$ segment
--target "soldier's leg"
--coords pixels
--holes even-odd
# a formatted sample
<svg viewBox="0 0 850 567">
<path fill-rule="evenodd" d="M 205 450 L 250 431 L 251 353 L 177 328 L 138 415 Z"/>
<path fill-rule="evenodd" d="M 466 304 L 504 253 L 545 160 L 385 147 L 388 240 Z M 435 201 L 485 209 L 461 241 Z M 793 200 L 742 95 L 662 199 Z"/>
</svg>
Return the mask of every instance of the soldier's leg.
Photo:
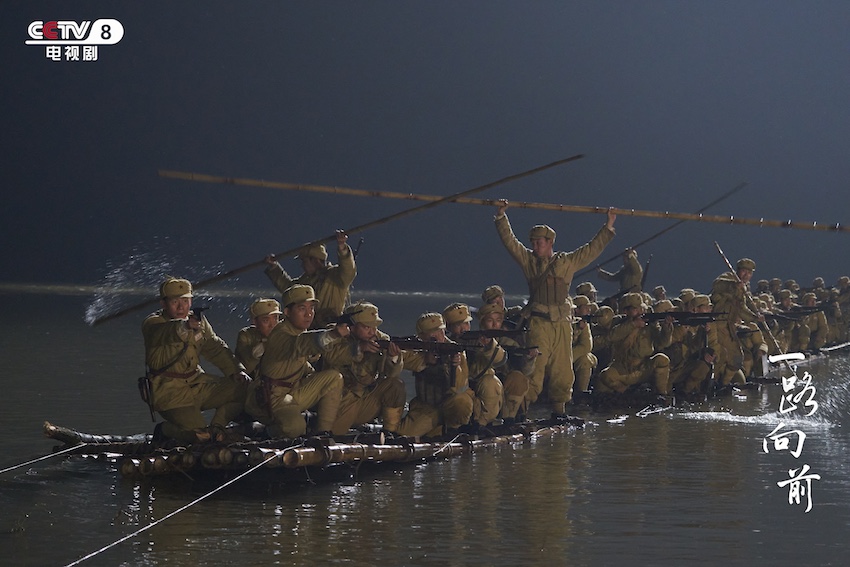
<svg viewBox="0 0 850 567">
<path fill-rule="evenodd" d="M 317 405 L 317 413 L 316 430 L 322 432 L 331 430 L 336 419 L 341 402 L 343 383 L 342 375 L 338 371 L 326 370 L 313 373 L 306 377 L 302 378 L 293 394 L 296 402 L 302 411 Z"/>
<path fill-rule="evenodd" d="M 652 376 L 656 389 L 659 394 L 667 396 L 671 393 L 670 374 L 670 360 L 668 356 L 662 353 L 658 353 L 650 357 L 650 363 L 652 370 Z"/>
<path fill-rule="evenodd" d="M 211 426 L 225 427 L 231 421 L 243 412 L 247 393 L 247 384 L 228 378 L 219 378 L 214 381 L 202 383 L 197 387 L 202 410 L 215 409 L 214 415 L 210 422 Z"/>
<path fill-rule="evenodd" d="M 350 428 L 355 424 L 363 399 L 361 396 L 367 394 L 363 392 L 359 395 L 349 391 L 344 391 L 341 400 L 337 415 L 331 430 L 336 435 L 341 435 L 347 433 Z"/>
<path fill-rule="evenodd" d="M 472 417 L 475 396 L 472 390 L 468 389 L 443 401 L 440 407 L 440 411 L 442 414 L 443 425 L 448 429 L 455 429 L 469 423 Z"/>
<path fill-rule="evenodd" d="M 573 361 L 573 366 L 575 378 L 575 382 L 573 390 L 574 393 L 588 391 L 590 387 L 590 381 L 593 370 L 597 363 L 597 359 L 591 352 Z"/>
<path fill-rule="evenodd" d="M 502 380 L 503 386 L 504 398 L 501 416 L 504 419 L 515 419 L 524 399 L 529 386 L 529 378 L 521 372 L 516 370 L 508 373 Z"/>
<path fill-rule="evenodd" d="M 306 435 L 306 422 L 298 403 L 292 403 L 276 405 L 273 410 L 272 421 L 267 427 L 268 434 L 274 438 L 294 438 Z"/>
<path fill-rule="evenodd" d="M 561 321 L 553 324 L 557 337 L 556 343 L 549 358 L 549 385 L 548 395 L 554 413 L 563 414 L 565 410 L 565 404 L 571 400 L 573 386 L 575 379 L 573 371 L 572 346 L 572 324 L 567 321 Z"/>
<path fill-rule="evenodd" d="M 168 410 L 160 410 L 159 413 L 165 420 L 162 426 L 162 433 L 167 437 L 181 441 L 188 442 L 192 442 L 208 440 L 208 433 L 206 437 L 201 434 L 205 429 L 207 424 L 199 408 L 194 406 L 186 406 L 188 407 L 175 408 Z"/>
<path fill-rule="evenodd" d="M 544 380 L 551 355 L 554 348 L 554 344 L 555 334 L 552 322 L 536 317 L 532 317 L 529 324 L 528 339 L 527 344 L 537 346 L 540 353 L 536 360 L 533 372 L 529 378 L 529 387 L 526 393 L 525 398 L 527 406 L 535 402 L 543 390 Z"/>
<path fill-rule="evenodd" d="M 409 436 L 422 436 L 441 426 L 440 413 L 438 409 L 422 402 L 415 397 L 410 403 L 410 407 L 407 415 L 402 419 L 397 431 L 400 435 Z"/>
<path fill-rule="evenodd" d="M 503 401 L 504 397 L 503 384 L 495 375 L 489 374 L 479 379 L 475 389 L 475 395 L 476 401 L 473 412 L 473 420 L 481 425 L 487 425 L 497 418 L 502 408 Z"/>
</svg>

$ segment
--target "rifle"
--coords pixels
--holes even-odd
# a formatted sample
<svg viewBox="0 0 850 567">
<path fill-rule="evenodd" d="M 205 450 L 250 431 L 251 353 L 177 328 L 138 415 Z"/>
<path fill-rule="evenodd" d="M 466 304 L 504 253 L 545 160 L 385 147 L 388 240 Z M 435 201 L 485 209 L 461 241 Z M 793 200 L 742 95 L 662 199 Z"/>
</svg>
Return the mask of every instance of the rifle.
<svg viewBox="0 0 850 567">
<path fill-rule="evenodd" d="M 482 346 L 476 345 L 463 345 L 452 342 L 423 341 L 415 337 L 390 337 L 390 339 L 379 339 L 375 342 L 383 348 L 388 348 L 391 343 L 395 344 L 402 350 L 429 352 L 440 356 L 457 354 L 470 349 L 483 348 Z"/>
<path fill-rule="evenodd" d="M 364 309 L 360 309 L 348 313 L 344 313 L 336 317 L 329 319 L 328 322 L 334 324 L 338 325 L 342 324 L 351 326 L 354 323 L 353 318 L 354 315 L 361 313 Z"/>
<path fill-rule="evenodd" d="M 652 259 L 652 255 L 651 253 L 645 264 L 644 269 L 642 276 L 640 285 L 642 290 L 646 289 L 645 285 L 647 280 L 648 274 Z"/>
<path fill-rule="evenodd" d="M 476 340 L 482 337 L 491 338 L 495 338 L 506 337 L 514 339 L 520 338 L 524 336 L 525 332 L 523 329 L 514 329 L 510 330 L 504 329 L 486 329 L 488 330 L 467 331 L 463 333 L 458 337 L 462 340 Z"/>
<path fill-rule="evenodd" d="M 701 313 L 672 311 L 661 313 L 644 313 L 641 317 L 648 322 L 662 321 L 668 317 L 672 317 L 678 325 L 698 325 L 714 321 L 721 316 L 728 315 L 728 312 L 711 312 Z"/>
<path fill-rule="evenodd" d="M 506 346 L 502 345 L 502 348 L 505 350 L 509 357 L 524 357 L 528 356 L 531 352 L 539 348 L 536 346 L 525 347 L 513 346 Z"/>
</svg>

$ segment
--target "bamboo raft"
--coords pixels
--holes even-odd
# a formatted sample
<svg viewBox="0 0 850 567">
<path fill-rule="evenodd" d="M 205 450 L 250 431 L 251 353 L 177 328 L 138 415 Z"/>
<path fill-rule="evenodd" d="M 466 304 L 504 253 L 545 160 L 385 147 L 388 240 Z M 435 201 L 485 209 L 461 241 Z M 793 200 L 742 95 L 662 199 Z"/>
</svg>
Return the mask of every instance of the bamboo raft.
<svg viewBox="0 0 850 567">
<path fill-rule="evenodd" d="M 53 449 L 77 456 L 103 458 L 115 463 L 123 476 L 133 478 L 153 477 L 179 474 L 191 477 L 214 471 L 236 473 L 260 466 L 269 470 L 325 469 L 345 463 L 352 464 L 414 463 L 453 457 L 521 444 L 531 439 L 584 428 L 584 420 L 573 416 L 486 428 L 478 435 L 461 434 L 449 439 L 422 439 L 410 437 L 385 438 L 382 433 L 356 433 L 335 439 L 320 437 L 285 440 L 249 441 L 233 444 L 207 443 L 173 447 L 161 447 L 154 443 L 151 435 L 144 434 L 129 436 L 89 434 L 45 422 L 43 429 L 46 436 L 63 444 Z"/>
</svg>

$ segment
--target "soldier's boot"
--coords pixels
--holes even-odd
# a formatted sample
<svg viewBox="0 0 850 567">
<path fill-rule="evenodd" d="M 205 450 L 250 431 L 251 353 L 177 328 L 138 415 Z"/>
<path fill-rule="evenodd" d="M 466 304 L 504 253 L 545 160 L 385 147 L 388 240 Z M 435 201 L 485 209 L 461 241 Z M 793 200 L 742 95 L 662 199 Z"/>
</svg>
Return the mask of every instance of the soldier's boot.
<svg viewBox="0 0 850 567">
<path fill-rule="evenodd" d="M 551 402 L 552 417 L 558 417 L 566 415 L 566 404 L 563 402 Z"/>
<path fill-rule="evenodd" d="M 331 431 L 336 420 L 341 401 L 342 388 L 333 388 L 326 392 L 319 401 L 317 407 L 316 431 L 320 432 L 326 432 Z"/>
<path fill-rule="evenodd" d="M 382 408 L 381 413 L 382 427 L 384 431 L 393 432 L 393 433 L 397 432 L 400 426 L 402 417 L 403 407 L 395 407 L 391 408 L 387 407 Z"/>
</svg>

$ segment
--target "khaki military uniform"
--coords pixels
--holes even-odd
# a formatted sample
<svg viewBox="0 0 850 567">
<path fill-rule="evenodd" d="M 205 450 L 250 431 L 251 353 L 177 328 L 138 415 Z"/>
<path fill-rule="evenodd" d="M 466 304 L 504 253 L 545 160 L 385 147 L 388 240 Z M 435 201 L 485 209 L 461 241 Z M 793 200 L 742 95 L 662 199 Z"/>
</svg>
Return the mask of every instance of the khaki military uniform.
<svg viewBox="0 0 850 567">
<path fill-rule="evenodd" d="M 670 357 L 670 381 L 678 390 L 688 394 L 698 392 L 704 382 L 712 376 L 715 366 L 705 361 L 703 354 L 706 347 L 716 354 L 720 348 L 716 323 L 711 323 L 707 325 L 690 326 L 678 325 L 673 329 L 683 329 L 684 333 L 679 344 L 675 343 L 663 351 Z"/>
<path fill-rule="evenodd" d="M 734 272 L 726 272 L 714 280 L 712 287 L 711 298 L 715 311 L 728 313 L 728 315 L 720 316 L 716 322 L 718 333 L 719 348 L 715 365 L 718 381 L 725 386 L 734 380 L 741 381 L 743 377 L 743 364 L 744 358 L 742 345 L 737 334 L 737 327 L 740 322 L 753 323 L 758 321 L 758 314 L 750 310 L 747 306 L 745 293 Z"/>
<path fill-rule="evenodd" d="M 544 387 L 544 378 L 548 376 L 548 397 L 556 411 L 571 400 L 574 380 L 572 349 L 572 306 L 569 289 L 574 273 L 597 258 L 614 236 L 614 232 L 603 226 L 590 242 L 571 252 L 558 252 L 550 259 L 538 258 L 516 238 L 506 215 L 495 217 L 496 228 L 505 247 L 522 269 L 529 286 L 530 297 L 526 309 L 529 320 L 528 343 L 538 347 L 540 352 L 525 400 L 530 404 L 537 400 Z"/>
<path fill-rule="evenodd" d="M 469 387 L 469 369 L 465 353 L 460 352 L 461 364 L 453 370 L 448 356 L 443 360 L 437 359 L 435 363 L 428 354 L 423 352 L 404 352 L 404 368 L 413 372 L 415 383 L 416 396 L 410 401 L 409 410 L 399 428 L 398 434 L 409 436 L 440 436 L 444 427 L 448 429 L 455 429 L 469 423 L 474 411 L 474 392 Z"/>
<path fill-rule="evenodd" d="M 496 373 L 503 385 L 504 399 L 501 413 L 501 417 L 508 420 L 515 419 L 520 409 L 524 409 L 523 405 L 530 383 L 530 377 L 533 372 L 535 364 L 535 358 L 529 358 L 519 352 L 511 353 L 511 348 L 523 348 L 518 342 L 509 337 L 498 337 L 498 344 L 508 352 L 507 364 L 495 369 Z"/>
<path fill-rule="evenodd" d="M 486 425 L 491 423 L 499 417 L 504 403 L 504 386 L 496 374 L 495 367 L 503 367 L 508 359 L 505 351 L 494 338 L 484 349 L 471 349 L 466 351 L 469 370 L 469 385 L 475 393 L 472 421 L 481 425 Z"/>
<path fill-rule="evenodd" d="M 303 274 L 297 278 L 293 278 L 276 262 L 266 268 L 265 272 L 278 290 L 282 293 L 288 288 L 295 284 L 309 285 L 313 288 L 318 302 L 312 328 L 320 328 L 324 327 L 335 318 L 341 315 L 349 299 L 349 289 L 356 276 L 356 267 L 353 253 L 350 246 L 346 244 L 342 252 L 339 252 L 339 265 L 331 264 L 323 267 L 316 273 L 312 275 Z"/>
<path fill-rule="evenodd" d="M 339 410 L 331 431 L 338 435 L 345 434 L 352 427 L 370 422 L 380 416 L 385 430 L 393 432 L 397 431 L 402 420 L 401 416 L 406 400 L 405 386 L 400 376 L 403 368 L 403 353 L 394 359 L 383 351 L 376 353 L 361 351 L 358 346 L 358 340 L 350 336 L 337 343 L 322 357 L 324 370 L 336 370 L 342 374 L 344 386 Z M 389 340 L 390 336 L 378 330 L 376 339 Z"/>
<path fill-rule="evenodd" d="M 614 392 L 623 393 L 631 386 L 646 382 L 652 383 L 660 395 L 670 395 L 670 362 L 668 356 L 658 351 L 670 345 L 673 327 L 652 322 L 644 327 L 637 327 L 631 319 L 625 319 L 612 329 L 610 336 L 612 348 L 612 363 L 600 373 L 597 389 L 601 392 Z"/>
<path fill-rule="evenodd" d="M 820 349 L 826 345 L 829 337 L 829 327 L 825 313 L 820 311 L 808 315 L 804 318 L 803 323 L 809 329 L 810 333 L 808 345 L 804 347 L 804 350 Z"/>
<path fill-rule="evenodd" d="M 185 320 L 171 320 L 164 317 L 161 310 L 148 316 L 142 325 L 145 348 L 145 358 L 151 382 L 151 402 L 154 409 L 164 417 L 163 432 L 167 437 L 188 441 L 196 441 L 194 430 L 202 429 L 208 425 L 201 411 L 216 409 L 210 425 L 222 427 L 242 412 L 246 385 L 228 378 L 244 369 L 224 341 L 216 335 L 206 318 L 202 316 L 200 329 L 196 330 L 188 328 Z M 226 378 L 205 373 L 199 364 L 202 356 L 221 370 Z"/>
<path fill-rule="evenodd" d="M 264 354 L 258 367 L 259 378 L 249 385 L 245 408 L 254 418 L 265 424 L 272 437 L 294 438 L 306 434 L 306 423 L 301 413 L 317 404 L 318 418 L 316 429 L 320 431 L 330 431 L 335 421 L 340 403 L 343 384 L 342 374 L 335 370 L 315 371 L 309 360 L 326 352 L 338 339 L 334 339 L 328 330 L 302 331 L 285 319 L 275 327 L 269 335 Z"/>
<path fill-rule="evenodd" d="M 575 378 L 574 392 L 589 392 L 591 376 L 598 363 L 598 359 L 593 353 L 593 339 L 591 325 L 582 320 L 573 324 L 573 340 L 572 344 L 573 360 L 573 366 Z"/>
<path fill-rule="evenodd" d="M 237 336 L 236 351 L 236 357 L 241 364 L 245 367 L 245 372 L 253 377 L 254 373 L 265 350 L 266 339 L 254 325 L 244 328 L 240 330 Z"/>
<path fill-rule="evenodd" d="M 606 281 L 616 281 L 619 285 L 619 293 L 638 292 L 642 291 L 642 283 L 643 269 L 636 255 L 628 254 L 625 258 L 623 266 L 616 272 L 612 273 L 600 268 L 597 273 L 600 278 Z"/>
</svg>

